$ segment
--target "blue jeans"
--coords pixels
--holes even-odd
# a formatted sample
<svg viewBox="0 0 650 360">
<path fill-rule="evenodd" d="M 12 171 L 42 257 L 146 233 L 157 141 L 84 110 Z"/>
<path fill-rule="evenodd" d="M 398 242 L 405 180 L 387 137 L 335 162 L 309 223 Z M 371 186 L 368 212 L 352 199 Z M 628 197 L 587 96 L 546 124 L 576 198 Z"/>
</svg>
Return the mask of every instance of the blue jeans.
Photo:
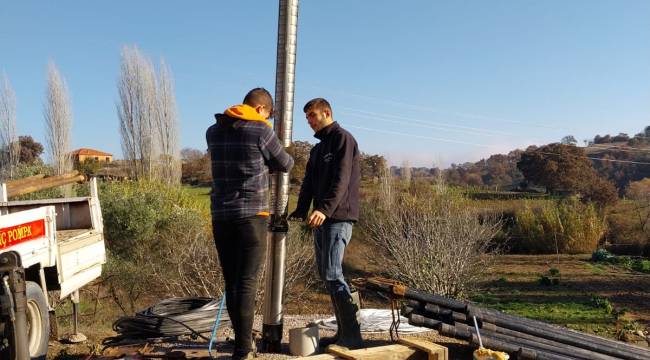
<svg viewBox="0 0 650 360">
<path fill-rule="evenodd" d="M 343 276 L 343 272 L 342 265 L 345 249 L 351 239 L 353 226 L 352 222 L 327 222 L 313 230 L 315 249 L 315 257 L 320 277 L 325 283 L 330 294 L 333 295 L 339 292 L 345 292 L 350 296 L 350 289 Z"/>
</svg>

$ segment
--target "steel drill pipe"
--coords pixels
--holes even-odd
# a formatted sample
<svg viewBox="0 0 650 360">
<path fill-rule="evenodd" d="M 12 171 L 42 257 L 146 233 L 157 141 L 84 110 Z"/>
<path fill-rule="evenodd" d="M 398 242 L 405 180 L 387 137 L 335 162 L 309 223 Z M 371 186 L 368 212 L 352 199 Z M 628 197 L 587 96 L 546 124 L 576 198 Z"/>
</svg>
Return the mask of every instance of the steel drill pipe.
<svg viewBox="0 0 650 360">
<path fill-rule="evenodd" d="M 288 227 L 286 212 L 288 202 L 289 182 L 289 173 L 275 173 L 270 184 L 272 201 L 272 213 L 267 250 L 266 275 L 264 292 L 263 333 L 262 346 L 265 351 L 272 352 L 280 352 L 283 329 L 283 297 L 285 270 L 286 242 Z M 298 13 L 298 0 L 279 0 L 277 49 L 276 68 L 274 129 L 284 147 L 288 147 L 291 143 L 293 116 L 296 54 Z"/>
</svg>

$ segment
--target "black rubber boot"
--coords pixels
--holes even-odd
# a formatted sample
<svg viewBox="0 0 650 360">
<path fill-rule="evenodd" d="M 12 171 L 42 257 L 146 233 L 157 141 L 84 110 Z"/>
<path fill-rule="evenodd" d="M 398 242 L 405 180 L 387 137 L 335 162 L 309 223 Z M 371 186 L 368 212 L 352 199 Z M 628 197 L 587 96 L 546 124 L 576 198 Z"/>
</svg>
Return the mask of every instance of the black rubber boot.
<svg viewBox="0 0 650 360">
<path fill-rule="evenodd" d="M 360 333 L 359 314 L 360 307 L 347 292 L 340 291 L 335 294 L 335 300 L 339 315 L 340 321 L 338 325 L 339 333 L 339 338 L 336 344 L 349 349 L 360 349 L 363 345 L 363 341 Z"/>
<path fill-rule="evenodd" d="M 323 349 L 330 345 L 335 344 L 339 338 L 341 322 L 334 295 L 330 295 L 332 305 L 336 319 L 337 329 L 335 336 L 321 338 L 319 341 L 319 347 Z"/>
</svg>

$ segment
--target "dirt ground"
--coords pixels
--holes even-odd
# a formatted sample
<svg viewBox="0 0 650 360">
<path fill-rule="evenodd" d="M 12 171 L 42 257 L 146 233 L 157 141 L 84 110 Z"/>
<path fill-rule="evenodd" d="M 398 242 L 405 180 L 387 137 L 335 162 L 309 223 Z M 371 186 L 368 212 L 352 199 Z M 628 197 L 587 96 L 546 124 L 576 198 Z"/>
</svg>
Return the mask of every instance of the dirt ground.
<svg viewBox="0 0 650 360">
<path fill-rule="evenodd" d="M 589 255 L 558 256 L 522 256 L 508 255 L 491 258 L 491 267 L 487 270 L 485 279 L 480 285 L 480 292 L 489 294 L 499 299 L 514 299 L 529 300 L 534 303 L 551 303 L 592 296 L 605 297 L 618 309 L 625 309 L 629 317 L 646 329 L 650 326 L 650 275 L 627 270 L 619 266 L 591 263 Z M 101 320 L 82 320 L 81 329 L 90 339 L 84 344 L 66 345 L 56 341 L 51 341 L 48 359 L 68 360 L 85 359 L 91 354 L 96 356 L 107 355 L 118 355 L 114 349 L 103 349 L 101 342 L 103 338 L 114 335 L 110 328 L 110 319 Z M 305 325 L 312 320 L 327 316 L 306 314 L 327 314 L 331 312 L 329 298 L 322 289 L 317 288 L 307 294 L 301 304 L 289 304 L 285 321 L 284 355 L 272 354 L 260 354 L 261 359 L 288 359 L 288 329 Z M 380 274 L 381 265 L 373 262 L 372 251 L 365 243 L 352 243 L 346 255 L 345 272 L 351 277 L 365 277 Z M 450 359 L 469 359 L 473 349 L 458 340 L 441 337 L 434 331 L 417 335 L 450 348 Z M 547 287 L 540 285 L 538 281 L 540 274 L 547 272 L 550 268 L 557 268 L 560 274 L 560 285 L 555 287 Z M 374 294 L 363 294 L 364 308 L 386 308 L 389 302 Z M 364 335 L 368 346 L 388 344 L 390 340 L 387 334 Z M 230 334 L 221 332 L 218 359 L 226 359 L 231 347 L 223 340 Z M 258 316 L 256 328 L 261 329 L 261 320 Z M 204 348 L 196 350 L 205 352 L 205 345 L 192 344 Z M 327 332 L 321 330 L 321 336 L 328 336 Z"/>
<path fill-rule="evenodd" d="M 158 341 L 142 342 L 137 344 L 103 348 L 96 343 L 102 339 L 94 337 L 101 334 L 94 334 L 86 344 L 65 345 L 58 342 L 50 342 L 50 348 L 48 359 L 66 360 L 87 359 L 91 354 L 93 359 L 99 360 L 112 358 L 116 357 L 135 360 L 137 352 L 151 354 L 158 354 L 169 353 L 176 350 L 185 352 L 187 357 L 198 358 L 208 358 L 207 341 L 192 341 L 188 339 L 183 341 Z M 258 359 L 289 359 L 297 357 L 289 355 L 288 336 L 288 329 L 302 327 L 315 320 L 332 316 L 331 315 L 289 315 L 284 318 L 284 331 L 282 352 L 277 354 L 258 352 Z M 465 342 L 450 338 L 439 336 L 435 330 L 402 337 L 413 337 L 432 341 L 449 349 L 450 359 L 467 359 L 471 357 L 472 348 L 468 346 Z M 232 336 L 232 332 L 229 327 L 219 331 L 217 335 L 218 343 L 212 352 L 214 359 L 228 359 L 233 347 L 226 339 Z M 390 335 L 386 333 L 363 334 L 365 347 L 371 347 L 391 344 Z M 254 328 L 259 329 L 263 326 L 261 316 L 256 316 Z M 333 332 L 326 330 L 320 330 L 320 337 L 332 336 Z M 257 345 L 261 349 L 261 341 L 258 335 Z"/>
</svg>

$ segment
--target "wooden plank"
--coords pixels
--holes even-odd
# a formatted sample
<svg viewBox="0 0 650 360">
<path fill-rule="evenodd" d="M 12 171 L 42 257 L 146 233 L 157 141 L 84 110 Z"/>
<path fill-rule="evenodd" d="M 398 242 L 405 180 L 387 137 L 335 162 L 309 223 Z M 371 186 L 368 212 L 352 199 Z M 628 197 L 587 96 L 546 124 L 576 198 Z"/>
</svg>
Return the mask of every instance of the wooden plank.
<svg viewBox="0 0 650 360">
<path fill-rule="evenodd" d="M 313 356 L 298 358 L 308 360 L 407 360 L 415 360 L 419 359 L 424 360 L 448 360 L 448 352 L 447 348 L 424 340 L 416 339 L 407 339 L 404 344 L 396 344 L 352 350 L 336 346 L 332 346 L 328 347 L 328 354 L 322 354 Z"/>
<path fill-rule="evenodd" d="M 388 360 L 398 360 L 405 359 L 414 360 L 418 359 L 425 360 L 427 359 L 426 355 L 413 348 L 398 344 L 367 348 L 355 350 L 349 350 L 346 352 L 328 349 L 329 354 L 323 354 L 312 356 L 299 358 L 297 359 L 314 360 L 346 360 L 350 359 L 357 360 L 379 360 L 383 359 Z M 420 353 L 421 357 L 415 356 Z"/>
<path fill-rule="evenodd" d="M 428 360 L 448 360 L 448 350 L 446 347 L 427 341 L 421 339 L 413 338 L 401 338 L 397 341 L 401 344 L 409 346 L 420 350 L 428 354 Z"/>
</svg>

